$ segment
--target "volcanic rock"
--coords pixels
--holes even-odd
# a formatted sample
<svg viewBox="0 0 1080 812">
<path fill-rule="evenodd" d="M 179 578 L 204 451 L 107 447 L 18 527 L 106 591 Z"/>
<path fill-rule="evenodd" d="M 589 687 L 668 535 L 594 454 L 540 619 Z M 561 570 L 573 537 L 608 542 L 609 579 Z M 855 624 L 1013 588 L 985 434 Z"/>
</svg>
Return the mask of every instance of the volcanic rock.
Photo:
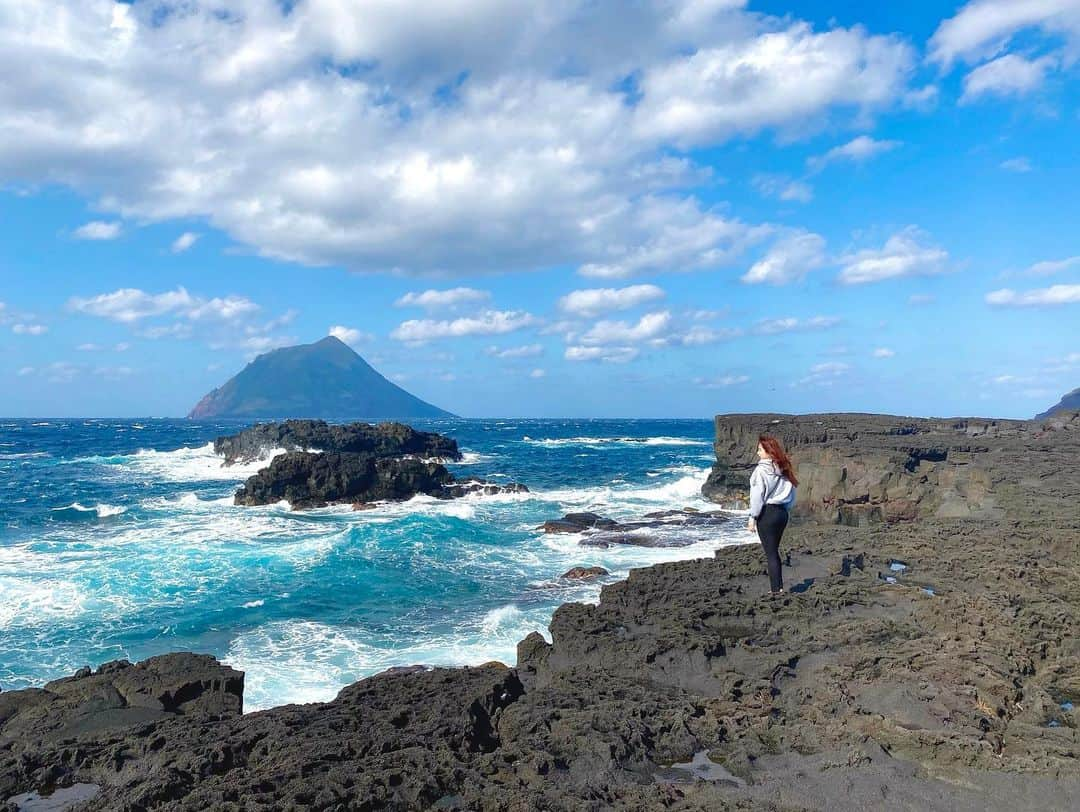
<svg viewBox="0 0 1080 812">
<path fill-rule="evenodd" d="M 463 458 L 455 440 L 437 433 L 418 431 L 403 423 L 387 422 L 377 424 L 353 423 L 342 425 L 329 424 L 321 420 L 288 420 L 283 422 L 259 424 L 233 435 L 218 437 L 214 442 L 214 451 L 225 458 L 224 464 L 245 463 L 266 459 L 270 454 L 279 450 L 360 453 L 379 458 L 410 455 L 430 460 L 457 461 Z"/>
<path fill-rule="evenodd" d="M 561 575 L 560 578 L 571 580 L 591 580 L 609 574 L 608 570 L 599 566 L 584 567 L 580 566 L 575 566 Z"/>
</svg>

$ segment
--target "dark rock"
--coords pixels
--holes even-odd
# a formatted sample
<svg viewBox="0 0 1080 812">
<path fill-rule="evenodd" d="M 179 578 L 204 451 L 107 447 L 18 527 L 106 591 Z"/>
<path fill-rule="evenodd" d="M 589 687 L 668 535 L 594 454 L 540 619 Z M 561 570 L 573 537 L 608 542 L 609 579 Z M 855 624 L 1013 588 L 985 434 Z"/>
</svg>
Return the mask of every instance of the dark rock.
<svg viewBox="0 0 1080 812">
<path fill-rule="evenodd" d="M 455 440 L 436 433 L 418 431 L 402 423 L 389 422 L 376 424 L 352 423 L 343 425 L 329 424 L 321 420 L 288 420 L 283 422 L 258 424 L 235 435 L 218 437 L 214 443 L 215 453 L 224 457 L 226 466 L 238 462 L 246 463 L 267 458 L 268 454 L 277 450 L 352 453 L 365 454 L 375 458 L 409 456 L 450 461 L 460 460 L 462 456 Z"/>
<path fill-rule="evenodd" d="M 716 417 L 716 463 L 701 491 L 709 499 L 729 509 L 747 508 L 749 476 L 756 462 L 755 451 L 759 434 L 767 433 L 779 437 L 792 459 L 800 482 L 794 515 L 850 526 L 909 521 L 928 516 L 989 519 L 1001 516 L 988 466 L 988 454 L 993 440 L 1022 445 L 1036 433 L 1038 425 L 1022 421 L 966 419 L 922 419 L 863 414 L 789 415 L 760 414 L 756 415 L 723 415 Z"/>
<path fill-rule="evenodd" d="M 481 480 L 472 479 L 464 481 L 456 481 L 443 487 L 440 493 L 434 494 L 442 498 L 458 498 L 469 495 L 492 495 L 530 492 L 526 486 L 519 483 L 499 484 Z"/>
<path fill-rule="evenodd" d="M 598 566 L 585 567 L 577 566 L 565 572 L 559 577 L 572 580 L 590 580 L 610 574 L 605 568 Z"/>
</svg>

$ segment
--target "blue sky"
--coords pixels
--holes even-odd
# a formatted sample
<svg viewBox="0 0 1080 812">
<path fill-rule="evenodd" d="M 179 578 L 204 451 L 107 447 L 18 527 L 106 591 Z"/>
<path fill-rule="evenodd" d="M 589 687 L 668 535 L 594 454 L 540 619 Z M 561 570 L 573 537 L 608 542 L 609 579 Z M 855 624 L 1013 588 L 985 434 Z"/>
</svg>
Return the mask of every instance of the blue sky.
<svg viewBox="0 0 1080 812">
<path fill-rule="evenodd" d="M 262 351 L 335 333 L 407 390 L 461 415 L 699 417 L 730 411 L 867 411 L 925 415 L 1032 416 L 1080 384 L 1080 92 L 1080 0 L 973 0 L 967 4 L 666 0 L 633 4 L 566 0 L 418 0 L 407 14 L 394 2 L 265 1 L 35 4 L 0 0 L 0 189 L 0 412 L 10 416 L 178 416 Z"/>
</svg>

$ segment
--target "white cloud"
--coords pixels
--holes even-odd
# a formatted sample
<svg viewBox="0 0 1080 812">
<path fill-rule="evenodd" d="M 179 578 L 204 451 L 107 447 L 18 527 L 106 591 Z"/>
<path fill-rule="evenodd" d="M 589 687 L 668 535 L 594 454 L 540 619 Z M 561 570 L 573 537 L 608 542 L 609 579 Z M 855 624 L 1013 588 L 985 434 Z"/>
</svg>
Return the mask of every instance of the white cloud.
<svg viewBox="0 0 1080 812">
<path fill-rule="evenodd" d="M 496 346 L 491 346 L 487 348 L 486 353 L 490 356 L 502 359 L 531 358 L 539 356 L 544 353 L 544 347 L 538 343 L 529 345 L 506 348 L 500 348 Z"/>
<path fill-rule="evenodd" d="M 541 368 L 535 368 L 530 372 L 529 377 L 534 379 L 538 379 L 542 378 L 546 376 L 546 371 Z"/>
<path fill-rule="evenodd" d="M 763 258 L 758 261 L 741 277 L 741 281 L 748 284 L 768 283 L 774 285 L 782 285 L 801 280 L 810 272 L 825 264 L 825 240 L 818 234 L 802 232 L 787 235 L 773 244 Z"/>
<path fill-rule="evenodd" d="M 1047 288 L 1018 292 L 1011 289 L 1002 289 L 986 294 L 985 301 L 991 305 L 1007 307 L 1031 307 L 1054 306 L 1072 303 L 1080 303 L 1080 284 L 1072 285 L 1060 284 Z"/>
<path fill-rule="evenodd" d="M 633 347 L 596 347 L 570 346 L 565 349 L 564 358 L 569 361 L 600 361 L 610 363 L 627 363 L 637 358 L 640 351 Z"/>
<path fill-rule="evenodd" d="M 825 362 L 811 367 L 808 375 L 793 383 L 792 386 L 829 386 L 845 376 L 851 369 L 850 365 L 843 362 Z"/>
<path fill-rule="evenodd" d="M 370 333 L 365 332 L 358 329 L 340 325 L 334 325 L 328 329 L 328 335 L 337 338 L 346 344 L 353 346 L 361 345 L 369 342 L 373 340 L 374 336 Z"/>
<path fill-rule="evenodd" d="M 842 161 L 848 161 L 856 163 L 862 163 L 879 155 L 893 150 L 901 146 L 902 142 L 891 140 L 876 140 L 870 136 L 862 135 L 842 145 L 833 148 L 822 155 L 809 158 L 807 162 L 811 169 L 819 171 L 831 163 Z"/>
<path fill-rule="evenodd" d="M 869 283 L 889 279 L 913 276 L 942 274 L 948 270 L 949 255 L 946 251 L 927 243 L 928 236 L 913 226 L 890 237 L 881 249 L 867 249 L 847 255 L 841 259 L 843 267 L 837 280 L 848 285 Z"/>
<path fill-rule="evenodd" d="M 130 349 L 130 344 L 126 342 L 119 342 L 113 347 L 114 351 L 119 352 L 124 352 Z"/>
<path fill-rule="evenodd" d="M 19 335 L 32 335 L 37 336 L 45 333 L 49 330 L 45 325 L 37 324 L 31 324 L 17 323 L 12 326 L 12 332 Z"/>
<path fill-rule="evenodd" d="M 645 272 L 715 267 L 737 255 L 755 228 L 700 204 L 687 191 L 706 174 L 692 156 L 672 156 L 683 146 L 718 146 L 730 138 L 771 129 L 794 135 L 835 122 L 844 125 L 905 102 L 916 53 L 900 36 L 875 36 L 860 26 L 815 31 L 807 22 L 750 11 L 738 0 L 668 0 L 628 4 L 614 0 L 423 2 L 411 14 L 388 2 L 230 3 L 189 0 L 161 14 L 161 4 L 90 1 L 55 6 L 0 0 L 0 73 L 21 77 L 0 106 L 0 176 L 25 187 L 63 185 L 97 201 L 112 216 L 148 221 L 202 221 L 268 257 L 360 271 L 466 274 L 567 266 L 584 268 L 597 278 L 624 278 Z"/>
<path fill-rule="evenodd" d="M 873 352 L 873 357 L 882 359 L 886 358 L 890 358 L 895 356 L 895 351 L 891 349 L 882 347 L 883 348 L 876 348 Z"/>
<path fill-rule="evenodd" d="M 754 187 L 762 196 L 778 199 L 782 201 L 809 202 L 813 200 L 813 189 L 805 182 L 792 179 L 783 175 L 758 174 L 753 178 L 752 183 Z"/>
<path fill-rule="evenodd" d="M 1021 174 L 1031 172 L 1033 167 L 1029 158 L 1022 156 L 1005 160 L 1000 163 L 1000 167 L 1004 170 Z"/>
<path fill-rule="evenodd" d="M 1037 276 L 1045 276 L 1052 275 L 1076 269 L 1080 269 L 1080 256 L 1060 260 L 1050 261 L 1045 261 L 1034 264 L 1026 270 L 1026 274 Z"/>
<path fill-rule="evenodd" d="M 106 241 L 118 238 L 122 232 L 122 226 L 120 222 L 112 221 L 91 221 L 75 229 L 72 235 L 78 239 L 100 241 Z"/>
<path fill-rule="evenodd" d="M 18 370 L 17 375 L 20 377 L 24 377 L 32 374 L 35 372 L 35 368 L 31 366 L 24 366 Z"/>
<path fill-rule="evenodd" d="M 429 310 L 448 309 L 454 309 L 469 304 L 475 304 L 488 301 L 491 297 L 490 292 L 466 287 L 457 287 L 449 290 L 428 290 L 421 292 L 410 292 L 399 298 L 394 305 L 399 307 L 416 306 Z"/>
<path fill-rule="evenodd" d="M 85 343 L 76 347 L 76 351 L 88 352 L 92 352 L 101 351 L 103 348 L 99 345 L 92 343 Z"/>
<path fill-rule="evenodd" d="M 750 381 L 749 376 L 743 375 L 727 375 L 713 378 L 707 378 L 699 377 L 693 379 L 693 383 L 704 388 L 712 389 L 725 388 L 744 384 Z"/>
<path fill-rule="evenodd" d="M 395 340 L 418 343 L 438 339 L 472 336 L 505 334 L 537 324 L 535 317 L 525 311 L 500 311 L 488 310 L 473 316 L 449 320 L 409 320 L 402 323 L 390 333 Z"/>
<path fill-rule="evenodd" d="M 744 335 L 744 331 L 740 328 L 711 328 L 700 325 L 694 325 L 687 330 L 671 334 L 664 339 L 664 343 L 683 346 L 699 346 L 711 344 L 733 339 Z"/>
<path fill-rule="evenodd" d="M 558 299 L 558 308 L 565 313 L 584 318 L 593 317 L 605 312 L 629 309 L 642 304 L 664 298 L 665 293 L 660 287 L 650 284 L 642 284 L 618 288 L 607 288 L 576 290 Z"/>
<path fill-rule="evenodd" d="M 171 248 L 172 253 L 177 254 L 182 253 L 192 248 L 201 236 L 193 232 L 184 232 L 172 243 Z"/>
<path fill-rule="evenodd" d="M 661 337 L 668 329 L 671 322 L 671 315 L 669 311 L 658 311 L 643 315 L 635 325 L 625 321 L 602 320 L 598 322 L 581 337 L 581 343 L 589 345 L 633 344 Z"/>
<path fill-rule="evenodd" d="M 71 310 L 124 323 L 132 323 L 144 319 L 168 314 L 184 317 L 192 321 L 213 320 L 230 321 L 253 313 L 259 309 L 258 305 L 243 297 L 238 296 L 218 297 L 208 299 L 192 296 L 182 286 L 175 290 L 157 294 L 151 294 L 139 289 L 127 288 L 89 298 L 74 297 L 69 300 L 68 306 Z"/>
<path fill-rule="evenodd" d="M 930 41 L 930 55 L 932 59 L 947 66 L 959 59 L 970 62 L 999 54 L 1019 31 L 1037 27 L 1045 34 L 1065 34 L 1075 39 L 1080 33 L 1080 4 L 1075 0 L 971 0 L 953 17 L 942 22 Z"/>
<path fill-rule="evenodd" d="M 833 328 L 841 323 L 841 319 L 835 317 L 817 316 L 808 319 L 788 318 L 769 319 L 758 322 L 753 329 L 754 333 L 760 335 L 771 335 L 789 332 L 796 332 L 825 330 Z"/>
<path fill-rule="evenodd" d="M 70 382 L 82 372 L 82 367 L 66 361 L 55 362 L 40 370 L 41 374 L 46 376 L 47 380 L 52 383 L 66 383 Z"/>
<path fill-rule="evenodd" d="M 986 95 L 1008 96 L 1013 95 L 1025 95 L 1041 86 L 1047 73 L 1057 66 L 1057 57 L 1046 56 L 1031 61 L 1015 54 L 1007 54 L 972 70 L 964 79 L 964 89 L 960 100 L 961 104 L 971 103 Z"/>
</svg>

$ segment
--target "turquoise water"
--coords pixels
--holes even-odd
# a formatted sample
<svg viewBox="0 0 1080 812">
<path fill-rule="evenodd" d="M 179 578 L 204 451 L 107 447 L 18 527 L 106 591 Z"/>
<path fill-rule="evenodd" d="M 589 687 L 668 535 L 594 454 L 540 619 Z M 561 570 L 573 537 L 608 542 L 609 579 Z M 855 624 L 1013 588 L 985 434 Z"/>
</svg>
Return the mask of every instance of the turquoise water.
<svg viewBox="0 0 1080 812">
<path fill-rule="evenodd" d="M 245 709 L 332 698 L 347 683 L 394 665 L 417 663 L 459 665 L 497 659 L 513 664 L 517 641 L 535 629 L 546 635 L 552 610 L 565 601 L 597 601 L 600 584 L 559 584 L 557 576 L 573 565 L 601 565 L 620 578 L 631 568 L 666 560 L 709 556 L 716 547 L 751 540 L 737 522 L 731 529 L 698 531 L 693 546 L 673 549 L 579 547 L 577 536 L 543 535 L 536 525 L 572 510 L 590 510 L 622 520 L 663 508 L 710 507 L 698 494 L 712 460 L 710 421 L 484 420 L 415 420 L 414 426 L 454 436 L 466 455 L 463 463 L 448 466 L 455 474 L 526 483 L 532 493 L 440 501 L 424 497 L 356 513 L 345 507 L 292 513 L 285 504 L 255 508 L 234 507 L 230 500 L 237 485 L 264 463 L 223 469 L 208 443 L 245 424 L 155 420 L 67 420 L 0 420 L 0 689 L 28 687 L 113 658 L 139 659 L 177 649 L 211 653 L 247 673 Z"/>
</svg>

